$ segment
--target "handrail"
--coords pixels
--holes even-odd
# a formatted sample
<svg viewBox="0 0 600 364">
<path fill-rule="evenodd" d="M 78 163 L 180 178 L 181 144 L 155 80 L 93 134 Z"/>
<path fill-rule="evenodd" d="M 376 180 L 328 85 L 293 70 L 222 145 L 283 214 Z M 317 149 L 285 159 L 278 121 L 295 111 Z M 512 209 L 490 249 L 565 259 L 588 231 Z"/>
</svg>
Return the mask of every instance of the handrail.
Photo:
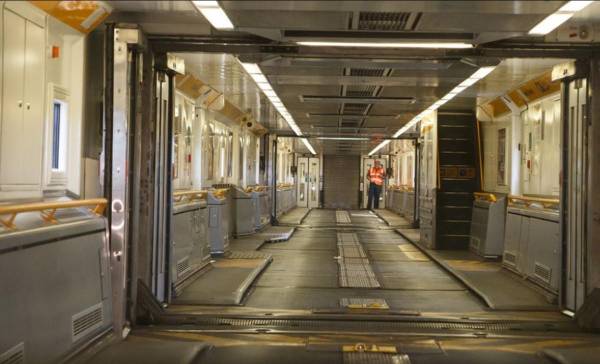
<svg viewBox="0 0 600 364">
<path fill-rule="evenodd" d="M 495 194 L 487 192 L 474 192 L 474 196 L 476 200 L 482 200 L 492 202 L 496 202 L 497 200 L 497 198 Z"/>
<path fill-rule="evenodd" d="M 392 185 L 388 187 L 389 189 L 401 191 L 406 192 L 414 192 L 414 187 L 413 187 L 409 185 Z"/>
<path fill-rule="evenodd" d="M 245 189 L 245 192 L 249 193 L 252 192 L 263 192 L 267 191 L 268 187 L 269 186 L 257 185 L 255 186 L 250 186 Z"/>
<path fill-rule="evenodd" d="M 288 183 L 281 183 L 276 186 L 278 190 L 290 189 L 293 188 L 293 185 Z"/>
<path fill-rule="evenodd" d="M 509 203 L 514 204 L 518 203 L 519 200 L 528 207 L 535 203 L 539 203 L 545 208 L 558 208 L 560 201 L 559 199 L 540 198 L 536 197 L 517 196 L 513 195 L 508 196 Z"/>
<path fill-rule="evenodd" d="M 13 230 L 17 228 L 14 222 L 19 213 L 34 212 L 39 212 L 45 223 L 56 223 L 58 222 L 55 216 L 57 210 L 64 209 L 82 207 L 89 207 L 92 212 L 97 215 L 102 215 L 108 203 L 106 199 L 102 198 L 97 198 L 95 199 L 91 199 L 62 201 L 42 202 L 14 205 L 8 205 L 0 206 L 0 216 L 9 215 L 9 218 L 0 218 L 0 223 L 7 229 Z"/>
<path fill-rule="evenodd" d="M 195 200 L 200 200 L 205 199 L 208 192 L 205 190 L 187 190 L 185 191 L 176 191 L 173 193 L 173 197 L 176 202 L 180 202 L 186 199 L 190 201 Z"/>
</svg>

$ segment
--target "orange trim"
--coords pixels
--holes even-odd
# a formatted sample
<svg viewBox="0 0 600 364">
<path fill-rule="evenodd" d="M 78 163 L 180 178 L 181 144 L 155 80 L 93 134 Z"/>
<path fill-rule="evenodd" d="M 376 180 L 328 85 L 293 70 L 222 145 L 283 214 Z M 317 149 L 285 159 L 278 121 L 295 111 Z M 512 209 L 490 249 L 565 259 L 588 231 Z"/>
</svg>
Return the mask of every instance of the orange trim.
<svg viewBox="0 0 600 364">
<path fill-rule="evenodd" d="M 12 205 L 8 205 L 0 206 L 0 216 L 9 215 L 9 218 L 0 218 L 0 223 L 7 229 L 15 229 L 17 228 L 14 222 L 18 213 L 35 212 L 39 212 L 42 219 L 47 223 L 57 223 L 58 221 L 55 216 L 57 210 L 62 209 L 85 207 L 90 207 L 91 212 L 97 215 L 102 215 L 107 205 L 107 200 L 103 198 L 96 199 L 77 200 L 67 201 L 47 202 Z"/>
<path fill-rule="evenodd" d="M 66 1 L 32 1 L 29 2 L 53 17 L 73 28 L 85 34 L 89 33 L 104 21 L 110 14 L 110 9 L 102 5 L 97 1 L 78 1 L 74 0 Z M 85 23 L 90 21 L 90 24 Z M 88 27 L 83 26 L 88 25 Z"/>
</svg>

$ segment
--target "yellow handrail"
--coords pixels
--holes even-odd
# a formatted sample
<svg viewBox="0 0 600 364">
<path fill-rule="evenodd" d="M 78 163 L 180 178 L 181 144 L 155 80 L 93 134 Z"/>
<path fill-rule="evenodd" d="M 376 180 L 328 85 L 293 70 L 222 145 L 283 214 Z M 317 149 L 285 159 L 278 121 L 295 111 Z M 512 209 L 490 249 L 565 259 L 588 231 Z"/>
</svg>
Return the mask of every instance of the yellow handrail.
<svg viewBox="0 0 600 364">
<path fill-rule="evenodd" d="M 560 199 L 553 199 L 545 198 L 531 197 L 521 196 L 509 195 L 508 198 L 510 204 L 515 204 L 519 201 L 528 207 L 535 203 L 539 203 L 545 208 L 557 208 L 560 202 Z"/>
<path fill-rule="evenodd" d="M 200 200 L 205 199 L 208 192 L 205 190 L 188 190 L 184 191 L 176 191 L 173 193 L 173 197 L 176 202 L 180 202 L 184 200 L 190 200 L 188 201 L 196 200 Z"/>
<path fill-rule="evenodd" d="M 33 212 L 39 212 L 43 220 L 47 223 L 56 223 L 57 221 L 55 215 L 57 210 L 70 208 L 85 207 L 89 207 L 92 212 L 98 215 L 102 215 L 107 205 L 107 200 L 103 198 L 98 198 L 95 199 L 43 202 L 14 205 L 6 205 L 0 206 L 0 216 L 10 215 L 8 218 L 0 217 L 0 222 L 6 229 L 16 229 L 14 222 L 18 213 Z"/>
<path fill-rule="evenodd" d="M 406 192 L 414 192 L 414 187 L 413 187 L 409 185 L 392 185 L 388 188 L 391 189 Z"/>
<path fill-rule="evenodd" d="M 487 192 L 474 192 L 474 195 L 475 199 L 479 200 L 483 200 L 491 202 L 496 202 L 497 200 L 497 198 L 495 194 Z"/>
<path fill-rule="evenodd" d="M 285 189 L 292 188 L 293 186 L 292 184 L 286 183 L 281 183 L 277 185 L 277 189 Z"/>
<path fill-rule="evenodd" d="M 256 186 L 250 186 L 245 188 L 244 190 L 246 193 L 257 192 L 263 192 L 267 190 L 268 188 L 268 186 L 258 185 L 254 185 Z"/>
</svg>

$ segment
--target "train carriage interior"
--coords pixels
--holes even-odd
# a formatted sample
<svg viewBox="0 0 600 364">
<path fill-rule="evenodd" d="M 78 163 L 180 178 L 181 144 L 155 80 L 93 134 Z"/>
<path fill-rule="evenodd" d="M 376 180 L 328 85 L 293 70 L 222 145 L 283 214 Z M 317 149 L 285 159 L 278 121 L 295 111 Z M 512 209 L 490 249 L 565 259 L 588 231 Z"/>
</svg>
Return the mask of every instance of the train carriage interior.
<svg viewBox="0 0 600 364">
<path fill-rule="evenodd" d="M 0 364 L 43 363 L 431 363 L 598 363 L 600 352 L 600 108 L 593 95 L 600 93 L 600 1 L 65 1 L 0 1 Z"/>
</svg>

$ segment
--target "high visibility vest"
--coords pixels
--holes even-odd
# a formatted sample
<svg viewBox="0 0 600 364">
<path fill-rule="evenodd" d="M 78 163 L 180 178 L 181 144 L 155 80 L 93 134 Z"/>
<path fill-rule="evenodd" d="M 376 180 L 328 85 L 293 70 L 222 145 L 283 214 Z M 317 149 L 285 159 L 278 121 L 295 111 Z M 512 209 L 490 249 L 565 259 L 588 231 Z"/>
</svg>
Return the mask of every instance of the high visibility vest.
<svg viewBox="0 0 600 364">
<path fill-rule="evenodd" d="M 383 185 L 385 175 L 385 171 L 383 167 L 371 167 L 369 170 L 368 175 L 370 182 L 375 184 L 378 185 Z"/>
</svg>

